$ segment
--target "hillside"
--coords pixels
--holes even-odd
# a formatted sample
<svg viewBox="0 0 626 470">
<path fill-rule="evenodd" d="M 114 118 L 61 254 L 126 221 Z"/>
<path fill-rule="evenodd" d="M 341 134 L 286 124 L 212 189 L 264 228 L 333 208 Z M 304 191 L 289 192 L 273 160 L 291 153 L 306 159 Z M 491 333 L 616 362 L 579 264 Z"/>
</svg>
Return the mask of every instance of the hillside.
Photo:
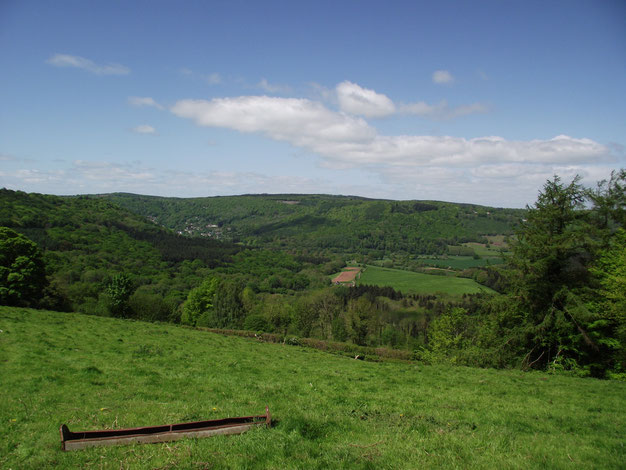
<svg viewBox="0 0 626 470">
<path fill-rule="evenodd" d="M 37 244 L 43 252 L 48 274 L 51 279 L 51 302 L 70 302 L 75 308 L 89 298 L 96 299 L 105 281 L 115 274 L 123 273 L 134 276 L 142 283 L 158 284 L 163 283 L 167 291 L 184 290 L 199 282 L 202 278 L 191 279 L 189 271 L 185 274 L 181 268 L 197 259 L 202 267 L 216 267 L 226 264 L 239 249 L 231 244 L 209 239 L 183 237 L 150 222 L 144 218 L 105 200 L 82 197 L 61 197 L 0 189 L 0 226 L 8 227 L 24 235 Z"/>
<path fill-rule="evenodd" d="M 510 234 L 523 216 L 525 211 L 431 201 L 398 201 L 370 199 L 348 196 L 308 195 L 254 195 L 196 198 L 171 198 L 117 193 L 100 196 L 164 226 L 182 233 L 251 244 L 302 250 L 325 250 L 342 253 L 355 253 L 376 258 L 398 253 L 417 254 L 440 254 L 447 252 L 447 246 L 470 241 L 484 241 L 486 235 Z"/>
<path fill-rule="evenodd" d="M 298 347 L 223 336 L 176 326 L 80 315 L 0 307 L 0 430 L 0 467 L 5 468 L 500 468 L 621 468 L 626 457 L 622 439 L 626 430 L 626 383 L 577 378 L 533 372 L 487 370 L 395 362 L 371 363 Z M 74 431 L 162 424 L 260 413 L 269 405 L 276 426 L 243 434 L 161 444 L 89 449 L 65 453 L 60 450 L 58 427 L 65 422 Z"/>
<path fill-rule="evenodd" d="M 426 330 L 431 319 L 455 302 L 462 302 L 461 295 L 484 290 L 472 280 L 405 273 L 409 277 L 408 284 L 422 284 L 406 291 L 406 296 L 391 289 L 366 288 L 357 290 L 331 287 L 329 277 L 346 263 L 339 256 L 305 255 L 294 256 L 284 251 L 242 246 L 214 239 L 179 235 L 107 200 L 87 197 L 60 197 L 3 190 L 0 194 L 0 225 L 27 236 L 42 252 L 42 263 L 45 267 L 44 282 L 37 280 L 22 301 L 15 295 L 2 301 L 6 305 L 46 308 L 107 316 L 163 321 L 216 328 L 233 328 L 352 342 L 375 347 L 383 345 L 412 350 L 427 344 Z M 452 293 L 444 300 L 429 296 L 420 298 L 412 293 Z M 9 247 L 12 242 L 0 237 L 0 246 Z M 379 277 L 380 286 L 390 286 L 389 281 Z M 9 262 L 3 272 L 8 273 L 12 268 Z"/>
</svg>

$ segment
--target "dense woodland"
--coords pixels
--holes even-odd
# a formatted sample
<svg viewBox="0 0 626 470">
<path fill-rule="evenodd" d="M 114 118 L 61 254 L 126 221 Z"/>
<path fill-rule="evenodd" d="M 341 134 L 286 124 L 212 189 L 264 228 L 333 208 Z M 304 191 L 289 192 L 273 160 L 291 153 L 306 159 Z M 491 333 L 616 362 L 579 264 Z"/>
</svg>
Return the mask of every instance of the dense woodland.
<svg viewBox="0 0 626 470">
<path fill-rule="evenodd" d="M 447 254 L 448 246 L 470 241 L 481 241 L 488 234 L 512 234 L 514 228 L 524 216 L 522 210 L 494 208 L 464 204 L 456 204 L 432 201 L 400 201 L 378 200 L 347 196 L 305 195 L 257 195 L 179 199 L 116 193 L 102 196 L 165 227 L 183 233 L 243 243 L 248 246 L 287 249 L 294 247 L 307 250 L 346 254 L 374 259 L 403 254 Z"/>
<path fill-rule="evenodd" d="M 626 172 L 622 170 L 592 189 L 582 187 L 577 179 L 567 184 L 556 177 L 546 183 L 536 203 L 524 212 L 436 202 L 395 202 L 346 197 L 289 195 L 186 199 L 161 198 L 120 194 L 101 196 L 60 197 L 0 190 L 0 303 L 185 324 L 215 328 L 242 329 L 411 350 L 417 359 L 490 367 L 513 367 L 567 370 L 580 375 L 626 377 L 626 231 Z M 456 274 L 469 275 L 496 289 L 499 293 L 453 296 L 437 293 L 417 295 L 375 286 L 330 287 L 330 278 L 349 261 L 368 262 L 468 250 L 457 243 L 485 241 L 487 235 L 511 235 L 506 264 L 474 268 Z"/>
</svg>

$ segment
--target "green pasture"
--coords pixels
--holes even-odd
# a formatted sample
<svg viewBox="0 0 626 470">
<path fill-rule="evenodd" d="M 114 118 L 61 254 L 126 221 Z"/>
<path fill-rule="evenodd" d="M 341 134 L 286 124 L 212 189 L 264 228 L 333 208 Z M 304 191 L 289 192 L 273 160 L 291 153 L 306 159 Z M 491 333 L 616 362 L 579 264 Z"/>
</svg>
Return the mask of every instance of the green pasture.
<svg viewBox="0 0 626 470">
<path fill-rule="evenodd" d="M 82 315 L 0 307 L 0 469 L 80 468 L 131 469 L 215 468 L 270 469 L 413 469 L 417 468 L 538 469 L 619 469 L 626 460 L 626 383 L 522 372 L 518 370 L 499 371 L 393 362 L 371 363 L 300 347 L 225 336 L 176 326 Z M 276 424 L 240 435 L 184 440 L 173 443 L 94 448 L 72 452 L 61 452 L 58 429 L 64 422 L 74 431 L 162 424 L 262 413 L 268 404 Z"/>
<path fill-rule="evenodd" d="M 501 264 L 504 262 L 501 257 L 482 258 L 476 259 L 470 256 L 449 256 L 446 258 L 418 258 L 418 261 L 433 266 L 445 268 L 450 268 L 456 270 L 462 270 L 474 267 L 478 267 Z"/>
<path fill-rule="evenodd" d="M 489 248 L 484 244 L 480 243 L 472 242 L 464 243 L 461 245 L 472 248 L 477 255 L 487 257 L 497 257 L 501 256 L 501 252 L 503 248 L 506 253 L 508 246 L 505 241 L 505 237 L 501 235 L 496 236 L 487 236 L 491 244 Z"/>
<path fill-rule="evenodd" d="M 386 268 L 369 265 L 362 274 L 359 283 L 366 284 L 384 286 L 389 286 L 404 293 L 419 294 L 427 294 L 442 293 L 457 296 L 467 293 L 468 294 L 482 292 L 493 292 L 492 290 L 477 283 L 471 279 L 461 278 L 449 276 L 433 275 L 412 272 L 398 269 Z"/>
</svg>

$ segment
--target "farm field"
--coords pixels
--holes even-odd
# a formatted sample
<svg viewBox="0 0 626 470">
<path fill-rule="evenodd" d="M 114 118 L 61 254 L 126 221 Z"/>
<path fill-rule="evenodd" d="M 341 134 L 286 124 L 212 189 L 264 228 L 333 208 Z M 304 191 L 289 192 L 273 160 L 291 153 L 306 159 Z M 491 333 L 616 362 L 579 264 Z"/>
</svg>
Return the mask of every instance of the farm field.
<svg viewBox="0 0 626 470">
<path fill-rule="evenodd" d="M 496 236 L 490 236 L 486 237 L 491 244 L 489 248 L 485 244 L 481 243 L 471 242 L 463 243 L 463 246 L 469 247 L 473 249 L 476 254 L 487 257 L 492 256 L 497 257 L 501 256 L 501 252 L 503 249 L 506 253 L 508 249 L 508 245 L 505 240 L 505 236 L 500 235 Z"/>
<path fill-rule="evenodd" d="M 380 267 L 369 265 L 362 273 L 359 283 L 383 286 L 388 286 L 405 293 L 416 294 L 427 294 L 442 293 L 454 296 L 459 296 L 466 293 L 468 294 L 482 292 L 493 292 L 492 290 L 477 283 L 471 279 L 453 277 L 451 276 L 431 275 L 396 269 Z"/>
<path fill-rule="evenodd" d="M 484 266 L 502 264 L 503 260 L 499 257 L 495 257 L 475 259 L 470 256 L 449 256 L 445 259 L 439 258 L 418 258 L 418 261 L 426 264 L 444 268 L 451 268 L 457 270 L 461 270 L 473 267 L 477 267 Z"/>
<path fill-rule="evenodd" d="M 0 468 L 423 468 L 620 468 L 626 458 L 623 437 L 626 430 L 626 383 L 528 373 L 392 362 L 370 363 L 298 347 L 223 336 L 176 326 L 81 315 L 0 307 L 0 422 Z M 270 429 L 258 429 L 239 436 L 226 436 L 161 444 L 97 448 L 62 453 L 57 429 L 64 422 L 74 431 L 146 425 L 262 413 L 267 403 L 277 423 Z"/>
</svg>

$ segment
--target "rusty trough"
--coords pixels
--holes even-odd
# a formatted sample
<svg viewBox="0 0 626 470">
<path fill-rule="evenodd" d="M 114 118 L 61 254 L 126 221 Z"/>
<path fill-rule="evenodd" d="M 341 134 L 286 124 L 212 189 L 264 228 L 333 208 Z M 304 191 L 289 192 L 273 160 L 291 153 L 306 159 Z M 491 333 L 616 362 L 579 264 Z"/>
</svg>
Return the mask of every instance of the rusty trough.
<svg viewBox="0 0 626 470">
<path fill-rule="evenodd" d="M 256 426 L 271 426 L 271 415 L 268 406 L 264 415 L 228 418 L 212 420 L 156 426 L 109 430 L 72 432 L 64 423 L 60 428 L 61 442 L 63 451 L 77 450 L 89 447 L 102 446 L 125 445 L 136 443 L 153 443 L 174 441 L 188 437 L 195 438 L 221 435 L 240 434 Z"/>
</svg>

